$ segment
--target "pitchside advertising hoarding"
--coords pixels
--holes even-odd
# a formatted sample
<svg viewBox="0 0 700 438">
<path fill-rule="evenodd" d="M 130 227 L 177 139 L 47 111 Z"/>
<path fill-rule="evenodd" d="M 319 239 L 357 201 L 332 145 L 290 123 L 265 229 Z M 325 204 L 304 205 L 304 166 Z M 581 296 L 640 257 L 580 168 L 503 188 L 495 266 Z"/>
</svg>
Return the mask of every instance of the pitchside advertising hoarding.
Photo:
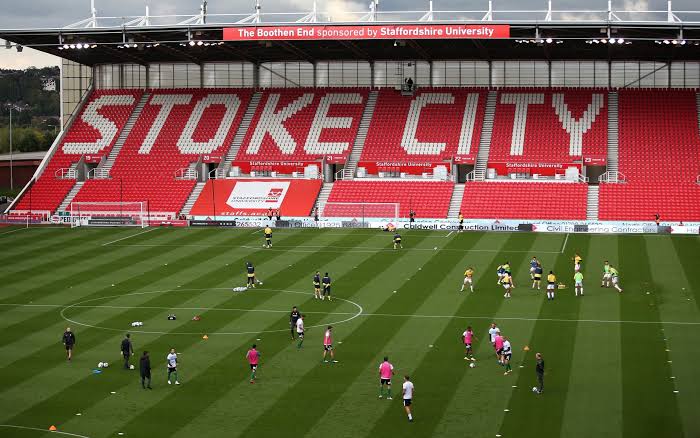
<svg viewBox="0 0 700 438">
<path fill-rule="evenodd" d="M 231 27 L 223 29 L 223 39 L 227 41 L 312 40 L 365 40 L 388 39 L 497 39 L 510 37 L 510 25 L 470 24 L 430 24 L 396 25 L 387 24 L 385 25 L 311 25 L 289 26 L 259 26 Z"/>
<path fill-rule="evenodd" d="M 190 214 L 194 216 L 203 216 L 207 218 L 245 216 L 266 216 L 270 208 L 274 211 L 279 210 L 280 214 L 287 217 L 294 216 L 309 216 L 321 187 L 321 180 L 268 180 L 209 180 L 205 186 L 192 209 Z"/>
</svg>

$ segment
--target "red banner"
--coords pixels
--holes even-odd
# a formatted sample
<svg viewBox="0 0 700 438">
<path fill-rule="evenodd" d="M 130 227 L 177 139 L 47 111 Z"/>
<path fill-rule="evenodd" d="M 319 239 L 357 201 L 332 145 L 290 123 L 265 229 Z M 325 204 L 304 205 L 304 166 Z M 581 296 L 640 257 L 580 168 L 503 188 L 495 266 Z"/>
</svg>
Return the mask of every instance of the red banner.
<svg viewBox="0 0 700 438">
<path fill-rule="evenodd" d="M 341 164 L 346 162 L 347 160 L 347 156 L 345 155 L 325 155 L 325 161 L 329 164 Z"/>
<path fill-rule="evenodd" d="M 397 39 L 485 39 L 510 38 L 510 25 L 470 24 L 412 24 L 410 25 L 310 25 L 288 26 L 255 26 L 223 28 L 223 39 L 227 41 L 301 40 L 352 40 Z"/>
<path fill-rule="evenodd" d="M 85 155 L 84 158 L 84 162 L 87 163 L 100 163 L 103 157 L 103 155 Z"/>
<path fill-rule="evenodd" d="M 263 216 L 268 213 L 268 209 L 279 210 L 282 216 L 290 217 L 309 216 L 320 191 L 322 184 L 320 180 L 259 179 L 249 179 L 235 180 L 228 179 L 224 180 L 209 180 L 206 184 L 189 215 L 210 217 L 219 216 Z"/>
<path fill-rule="evenodd" d="M 607 157 L 605 156 L 587 156 L 582 159 L 584 160 L 583 161 L 584 165 L 593 166 L 605 166 L 607 163 Z"/>
<path fill-rule="evenodd" d="M 220 155 L 202 155 L 202 162 L 205 163 L 220 163 L 222 160 L 222 156 Z"/>
<path fill-rule="evenodd" d="M 475 163 L 476 155 L 455 155 L 454 158 L 454 163 L 457 164 L 473 164 Z"/>
<path fill-rule="evenodd" d="M 564 174 L 567 168 L 571 167 L 575 167 L 581 170 L 581 163 L 530 163 L 508 162 L 489 162 L 487 167 L 496 169 L 497 174 L 502 176 L 510 174 L 519 173 L 539 174 L 545 176 L 552 176 L 558 174 Z"/>
<path fill-rule="evenodd" d="M 274 171 L 283 174 L 290 174 L 293 172 L 304 172 L 304 168 L 310 165 L 313 165 L 319 168 L 319 172 L 321 172 L 321 166 L 319 162 L 293 161 L 234 161 L 232 165 L 240 168 L 242 173 L 249 174 L 251 171 L 266 172 Z"/>
<path fill-rule="evenodd" d="M 376 174 L 379 172 L 392 172 L 419 175 L 426 172 L 431 174 L 436 166 L 445 166 L 450 173 L 449 163 L 445 162 L 359 162 L 357 166 L 365 168 L 369 174 Z"/>
</svg>

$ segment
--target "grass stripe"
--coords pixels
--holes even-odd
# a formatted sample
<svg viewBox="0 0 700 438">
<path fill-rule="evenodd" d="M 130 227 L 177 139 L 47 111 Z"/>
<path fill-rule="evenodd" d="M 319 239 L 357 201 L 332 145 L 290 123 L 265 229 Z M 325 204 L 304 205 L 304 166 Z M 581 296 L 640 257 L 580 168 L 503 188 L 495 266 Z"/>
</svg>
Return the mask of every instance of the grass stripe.
<svg viewBox="0 0 700 438">
<path fill-rule="evenodd" d="M 255 342 L 256 337 L 243 336 L 236 339 L 229 354 L 217 358 L 213 364 L 205 363 L 194 377 L 188 380 L 188 385 L 169 395 L 167 405 L 155 405 L 134 418 L 124 426 L 126 430 L 157 434 L 172 434 L 201 413 L 227 391 L 228 386 L 220 383 L 224 381 L 239 382 L 249 372 L 242 360 L 245 351 L 251 342 Z M 298 280 L 309 277 L 319 264 L 319 254 L 309 254 L 266 280 L 265 285 L 284 284 L 290 277 Z M 267 360 L 289 345 L 289 338 L 283 332 L 276 337 L 267 336 L 263 350 Z M 367 237 L 348 234 L 328 243 L 329 245 L 338 244 L 360 245 Z M 167 425 L 160 425 L 154 429 L 150 417 L 163 415 L 164 410 L 175 416 Z M 281 317 L 266 315 L 267 321 L 273 321 L 268 327 L 283 327 L 288 324 L 288 316 Z M 194 392 L 198 394 L 199 400 L 197 406 L 187 405 L 186 400 L 192 396 Z M 283 259 L 286 253 L 269 251 L 268 254 L 278 254 Z M 262 306 L 267 298 L 263 297 L 257 302 Z M 232 369 L 232 364 L 239 364 L 242 366 Z M 218 375 L 220 379 L 211 379 Z M 305 303 L 301 302 L 302 310 Z M 201 396 L 202 390 L 206 396 Z M 230 301 L 223 304 L 230 305 Z"/>
<path fill-rule="evenodd" d="M 623 437 L 656 436 L 683 436 L 681 424 L 672 385 L 663 336 L 658 326 L 635 326 L 621 325 L 621 334 L 623 377 L 622 397 L 623 403 Z M 649 257 L 642 236 L 620 236 L 618 253 L 624 255 L 619 261 L 621 282 L 624 292 L 621 296 L 620 318 L 641 318 L 659 321 L 658 307 L 654 301 L 654 295 L 647 296 L 646 292 L 656 288 L 650 275 Z"/>
<path fill-rule="evenodd" d="M 564 405 L 562 401 L 566 396 L 572 364 L 574 345 L 578 324 L 558 324 L 550 322 L 539 322 L 535 325 L 529 346 L 531 351 L 523 355 L 525 369 L 521 369 L 517 381 L 517 390 L 513 391 L 507 408 L 509 412 L 504 417 L 500 433 L 505 436 L 530 435 L 558 436 L 561 431 Z M 557 291 L 555 301 L 542 300 L 539 318 L 551 318 L 555 315 L 563 314 L 573 319 L 578 319 L 581 301 L 589 297 L 575 298 L 573 287 L 573 263 L 571 259 L 575 252 L 579 252 L 584 261 L 584 273 L 594 270 L 594 262 L 587 258 L 588 254 L 587 250 L 589 239 L 580 235 L 572 235 L 569 239 L 567 252 L 556 259 L 554 271 L 559 281 L 563 282 L 569 287 L 565 291 Z M 527 390 L 535 383 L 534 366 L 534 354 L 539 351 L 543 354 L 545 362 L 545 393 L 539 397 Z M 522 421 L 527 418 L 537 418 L 537 421 Z"/>
<path fill-rule="evenodd" d="M 72 384 L 58 393 L 36 404 L 29 409 L 17 415 L 7 422 L 15 424 L 19 424 L 29 418 L 39 415 L 51 418 L 65 418 L 67 412 L 55 402 L 66 398 L 73 401 L 72 409 L 79 409 L 83 406 L 94 404 L 109 394 L 109 388 L 114 388 L 115 384 L 106 378 L 95 382 L 97 389 L 101 388 L 102 392 L 91 393 L 87 395 L 79 396 L 84 388 L 80 381 Z M 189 288 L 199 285 L 207 279 L 221 282 L 230 278 L 230 272 L 214 267 L 211 271 L 203 271 L 200 276 L 191 279 L 190 283 L 184 284 L 183 288 Z M 104 332 L 97 330 L 91 330 L 84 335 L 83 348 L 96 348 L 106 343 Z M 166 336 L 156 336 L 153 341 L 141 347 L 158 352 L 157 345 L 161 351 L 167 351 L 169 342 L 163 345 L 162 341 Z M 200 263 L 193 265 L 193 267 L 204 264 L 211 258 L 223 254 L 203 251 L 197 255 L 202 257 Z M 198 342 L 199 336 L 184 337 L 177 343 L 184 346 Z M 180 321 L 178 328 L 185 330 L 193 322 L 187 321 Z M 263 254 L 256 257 L 258 261 L 268 258 L 275 258 L 273 254 Z M 294 239 L 298 242 L 302 242 L 305 238 L 299 235 L 292 235 L 289 240 Z M 120 337 L 116 336 L 107 341 L 113 345 L 117 345 Z M 173 300 L 178 304 L 187 299 L 179 297 Z M 121 387 L 127 383 L 124 378 L 120 378 Z M 158 302 L 158 297 L 146 302 Z M 83 380 L 88 379 L 93 376 L 87 375 Z M 242 235 L 245 240 L 251 236 Z M 119 319 L 118 314 L 111 319 Z M 242 260 L 239 261 L 242 266 Z"/>
</svg>

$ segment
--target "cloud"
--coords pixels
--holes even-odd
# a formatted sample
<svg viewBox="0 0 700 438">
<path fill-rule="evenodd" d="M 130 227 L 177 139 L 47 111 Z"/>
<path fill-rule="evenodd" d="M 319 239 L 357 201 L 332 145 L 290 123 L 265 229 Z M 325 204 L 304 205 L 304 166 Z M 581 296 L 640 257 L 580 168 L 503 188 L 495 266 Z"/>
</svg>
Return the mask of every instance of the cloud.
<svg viewBox="0 0 700 438">
<path fill-rule="evenodd" d="M 56 66 L 60 65 L 60 58 L 29 48 L 25 47 L 21 53 L 19 53 L 13 48 L 8 50 L 4 48 L 4 41 L 0 40 L 1 47 L 0 48 L 0 65 L 2 68 L 13 69 L 25 69 L 29 67 L 37 67 Z"/>
</svg>

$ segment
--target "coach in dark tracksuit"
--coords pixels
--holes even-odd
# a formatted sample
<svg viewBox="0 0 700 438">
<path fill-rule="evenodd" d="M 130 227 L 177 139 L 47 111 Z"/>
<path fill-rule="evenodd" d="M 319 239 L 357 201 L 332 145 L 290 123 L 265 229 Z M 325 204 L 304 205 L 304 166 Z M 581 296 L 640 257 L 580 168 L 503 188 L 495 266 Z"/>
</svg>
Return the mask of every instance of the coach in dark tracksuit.
<svg viewBox="0 0 700 438">
<path fill-rule="evenodd" d="M 140 359 L 140 368 L 141 384 L 144 389 L 149 388 L 147 389 L 152 389 L 151 384 L 151 370 L 150 359 L 148 351 L 144 351 Z M 148 385 L 146 387 L 145 383 L 146 379 L 148 381 Z"/>
<path fill-rule="evenodd" d="M 76 339 L 74 334 L 68 326 L 62 337 L 62 342 L 65 347 L 67 355 L 67 360 L 71 362 L 72 356 L 72 351 L 74 346 L 76 342 Z"/>
<path fill-rule="evenodd" d="M 290 314 L 290 326 L 291 336 L 292 340 L 295 340 L 295 334 L 296 324 L 299 318 L 300 314 L 297 307 L 295 306 L 294 305 Z"/>
<path fill-rule="evenodd" d="M 133 354 L 133 349 L 130 338 L 130 334 L 127 333 L 121 344 L 121 351 L 123 355 L 124 359 L 124 369 L 130 369 L 130 363 L 129 365 L 130 358 Z"/>
<path fill-rule="evenodd" d="M 544 361 L 541 353 L 536 353 L 536 373 L 538 385 L 537 389 L 537 393 L 540 394 L 543 392 L 544 366 Z"/>
</svg>

